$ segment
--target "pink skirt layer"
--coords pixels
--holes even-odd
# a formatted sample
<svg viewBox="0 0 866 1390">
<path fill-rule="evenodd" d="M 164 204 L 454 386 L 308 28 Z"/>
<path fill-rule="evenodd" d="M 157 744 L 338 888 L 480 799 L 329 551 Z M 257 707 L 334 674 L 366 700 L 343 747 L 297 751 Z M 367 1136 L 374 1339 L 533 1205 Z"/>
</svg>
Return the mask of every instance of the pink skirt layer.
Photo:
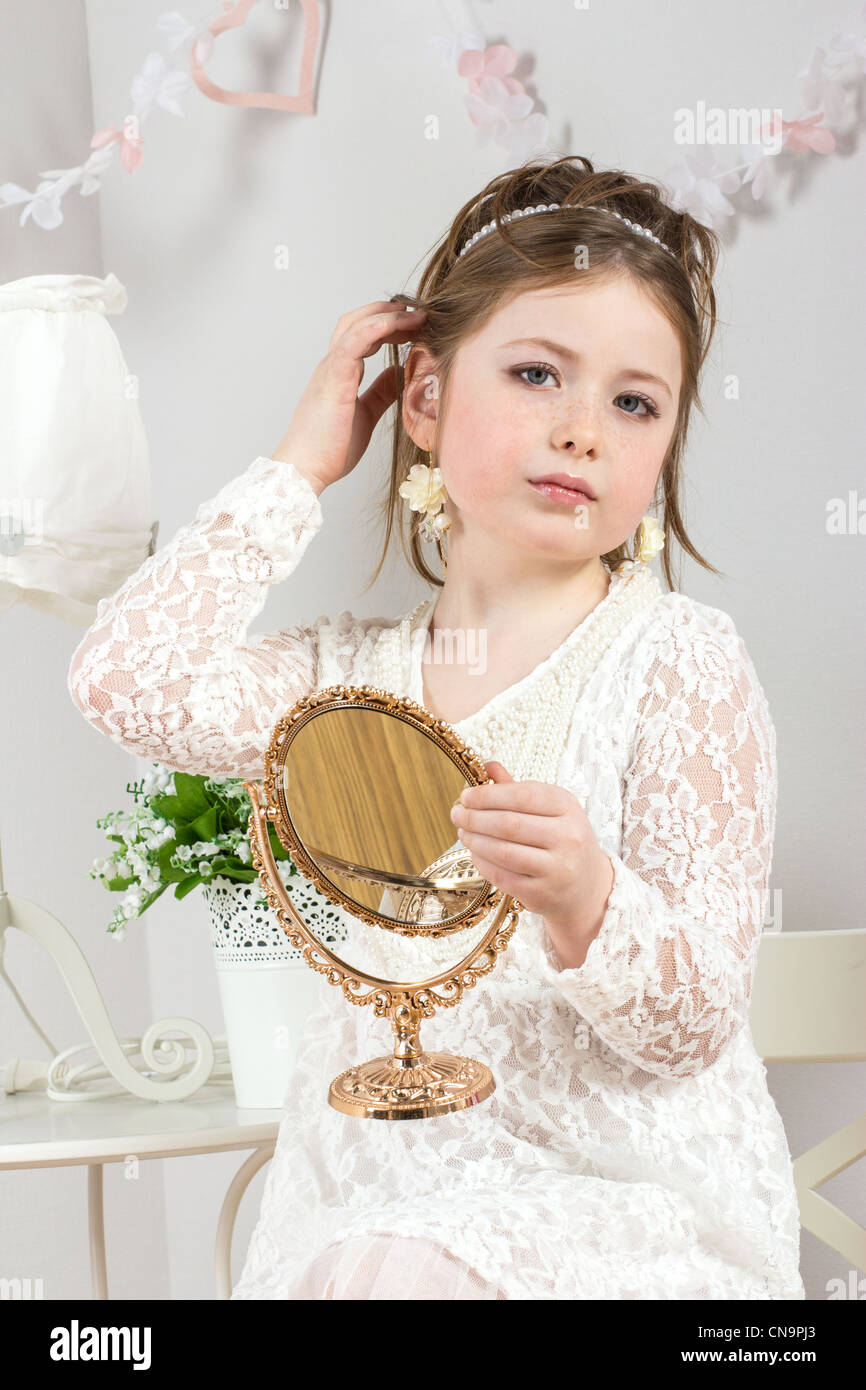
<svg viewBox="0 0 866 1390">
<path fill-rule="evenodd" d="M 302 1300 L 340 1299 L 349 1300 L 437 1300 L 504 1299 L 508 1296 L 495 1285 L 486 1281 L 472 1268 L 443 1248 L 422 1238 L 379 1235 L 353 1237 L 330 1245 L 315 1258 L 286 1294 L 287 1298 Z"/>
</svg>

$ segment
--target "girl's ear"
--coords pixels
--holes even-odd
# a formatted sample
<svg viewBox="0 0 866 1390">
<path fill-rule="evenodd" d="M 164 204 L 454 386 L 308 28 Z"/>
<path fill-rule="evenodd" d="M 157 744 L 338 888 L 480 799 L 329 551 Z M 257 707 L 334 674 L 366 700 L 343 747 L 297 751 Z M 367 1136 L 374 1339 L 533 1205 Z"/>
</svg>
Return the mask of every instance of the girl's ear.
<svg viewBox="0 0 866 1390">
<path fill-rule="evenodd" d="M 439 411 L 439 391 L 435 360 L 427 348 L 420 344 L 413 344 L 404 365 L 403 374 L 402 409 L 403 424 L 410 437 L 421 448 L 429 448 L 428 440 L 432 437 L 431 423 L 435 426 Z"/>
</svg>

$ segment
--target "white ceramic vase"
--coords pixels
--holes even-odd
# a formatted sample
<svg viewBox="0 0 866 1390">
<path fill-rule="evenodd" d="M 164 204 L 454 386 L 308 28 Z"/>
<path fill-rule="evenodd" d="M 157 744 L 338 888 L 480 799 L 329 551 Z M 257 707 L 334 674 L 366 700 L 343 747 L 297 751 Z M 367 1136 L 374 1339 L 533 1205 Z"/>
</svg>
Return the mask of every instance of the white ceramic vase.
<svg viewBox="0 0 866 1390">
<path fill-rule="evenodd" d="M 236 1099 L 239 1108 L 281 1109 L 295 1062 L 304 1021 L 323 989 L 332 987 L 306 963 L 301 951 L 293 947 L 271 908 L 256 905 L 265 895 L 259 878 L 245 884 L 219 876 L 201 887 L 208 905 L 216 967 Z M 290 876 L 290 862 L 282 860 L 277 863 L 288 893 L 304 921 L 338 950 L 348 934 L 339 911 L 314 885 L 297 873 Z"/>
</svg>

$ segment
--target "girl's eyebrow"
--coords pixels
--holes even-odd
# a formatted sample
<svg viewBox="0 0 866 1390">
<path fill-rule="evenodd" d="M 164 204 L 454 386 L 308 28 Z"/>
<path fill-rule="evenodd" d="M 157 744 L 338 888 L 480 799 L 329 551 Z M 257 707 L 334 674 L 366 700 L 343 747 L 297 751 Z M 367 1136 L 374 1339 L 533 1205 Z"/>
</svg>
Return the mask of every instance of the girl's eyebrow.
<svg viewBox="0 0 866 1390">
<path fill-rule="evenodd" d="M 537 337 L 519 338 L 499 345 L 501 349 L 524 344 L 533 344 L 558 354 L 567 359 L 576 362 L 580 360 L 580 354 L 562 345 L 546 339 Z M 653 383 L 661 387 L 673 399 L 672 393 L 667 383 L 663 378 L 639 368 L 623 368 L 620 374 L 629 377 Z"/>
</svg>

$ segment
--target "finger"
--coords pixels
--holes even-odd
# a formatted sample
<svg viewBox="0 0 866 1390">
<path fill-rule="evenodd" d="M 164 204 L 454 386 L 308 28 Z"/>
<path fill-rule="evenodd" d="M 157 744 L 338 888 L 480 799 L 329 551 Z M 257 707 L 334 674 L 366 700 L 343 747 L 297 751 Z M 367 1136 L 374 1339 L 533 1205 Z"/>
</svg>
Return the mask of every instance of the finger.
<svg viewBox="0 0 866 1390">
<path fill-rule="evenodd" d="M 512 872 L 486 859 L 478 851 L 471 854 L 473 864 L 478 874 L 498 889 L 512 896 L 522 904 L 524 900 L 524 894 L 532 897 L 537 888 L 537 880 L 531 876 Z"/>
<path fill-rule="evenodd" d="M 335 335 L 341 333 L 353 323 L 373 314 L 394 313 L 406 312 L 408 307 L 399 300 L 390 299 L 372 302 L 349 311 L 339 317 L 336 324 Z"/>
<path fill-rule="evenodd" d="M 529 846 L 546 848 L 549 852 L 553 847 L 555 818 L 520 812 L 512 809 L 499 811 L 494 809 L 461 807 L 452 818 L 455 825 L 461 830 Z"/>
<path fill-rule="evenodd" d="M 559 815 L 564 812 L 568 803 L 568 795 L 562 787 L 531 780 L 502 783 L 487 783 L 465 789 L 461 797 L 461 804 L 474 808 L 497 809 L 513 809 L 541 815 Z"/>
<path fill-rule="evenodd" d="M 549 867 L 549 855 L 545 851 L 528 846 L 498 839 L 488 835 L 461 831 L 460 839 L 473 858 L 478 854 L 490 864 L 512 873 L 519 874 L 534 880 L 543 875 Z"/>
<path fill-rule="evenodd" d="M 370 385 L 358 398 L 358 404 L 368 415 L 369 423 L 372 428 L 387 408 L 396 400 L 402 378 L 402 367 L 391 365 L 381 372 Z"/>
<path fill-rule="evenodd" d="M 332 339 L 328 360 L 340 361 L 346 359 L 353 363 L 376 354 L 385 344 L 398 344 L 417 339 L 423 322 L 421 318 L 392 313 L 378 315 L 357 321 Z"/>
<path fill-rule="evenodd" d="M 501 763 L 494 760 L 490 760 L 484 764 L 485 769 L 488 773 L 488 776 L 492 777 L 495 783 L 511 783 L 515 780 L 507 771 Z"/>
</svg>

